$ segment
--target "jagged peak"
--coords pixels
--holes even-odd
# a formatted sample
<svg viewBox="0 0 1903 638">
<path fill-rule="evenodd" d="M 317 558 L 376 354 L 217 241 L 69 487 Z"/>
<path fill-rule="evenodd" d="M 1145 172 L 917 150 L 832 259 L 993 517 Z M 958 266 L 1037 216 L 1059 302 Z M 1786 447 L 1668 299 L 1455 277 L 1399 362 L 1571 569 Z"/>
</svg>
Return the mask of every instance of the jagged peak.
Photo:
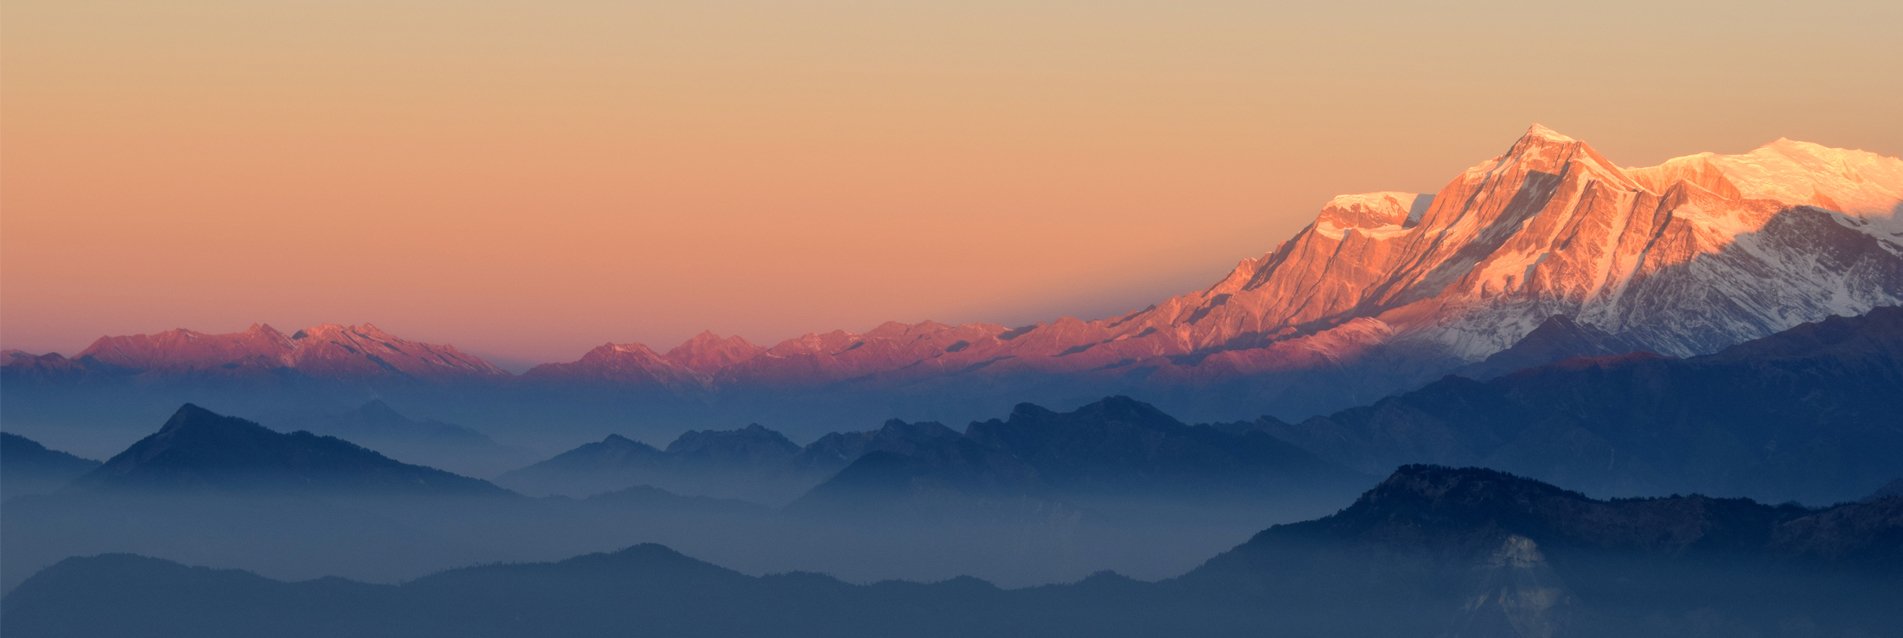
<svg viewBox="0 0 1903 638">
<path fill-rule="evenodd" d="M 318 338 L 325 338 L 345 331 L 346 327 L 340 324 L 332 323 L 321 323 L 296 330 L 290 337 L 295 340 L 300 340 Z"/>
<path fill-rule="evenodd" d="M 1535 122 L 1531 124 L 1521 136 L 1522 141 L 1530 138 L 1561 143 L 1575 143 L 1579 141 L 1574 138 L 1570 137 L 1540 123 Z"/>
<path fill-rule="evenodd" d="M 617 433 L 612 433 L 601 439 L 600 444 L 613 447 L 646 447 L 645 444 L 640 443 L 622 435 Z"/>
<path fill-rule="evenodd" d="M 675 347 L 669 351 L 670 355 L 677 353 L 683 354 L 708 350 L 713 348 L 728 347 L 751 349 L 759 348 L 755 344 L 738 335 L 723 336 L 710 330 L 703 330 Z"/>
<path fill-rule="evenodd" d="M 610 342 L 591 350 L 589 354 L 611 355 L 626 354 L 634 354 L 646 356 L 658 356 L 652 348 L 639 342 L 614 343 Z"/>
<path fill-rule="evenodd" d="M 1423 197 L 1431 199 L 1431 195 L 1392 191 L 1337 195 L 1330 199 L 1323 207 L 1314 224 L 1315 232 L 1338 240 L 1348 231 L 1352 230 L 1362 235 L 1375 238 L 1385 238 L 1399 234 L 1407 228 L 1417 213 L 1416 204 Z"/>
<path fill-rule="evenodd" d="M 1517 139 L 1501 159 L 1501 164 L 1526 164 L 1530 169 L 1557 173 L 1564 165 L 1585 161 L 1610 172 L 1619 173 L 1618 168 L 1585 142 L 1559 133 L 1536 123 Z"/>
<path fill-rule="evenodd" d="M 788 453 L 796 452 L 800 447 L 781 433 L 756 423 L 751 423 L 742 428 L 727 430 L 692 430 L 684 432 L 665 448 L 668 453 L 688 453 L 719 448 L 728 448 L 737 443 L 744 447 L 751 447 L 757 444 L 789 451 Z"/>
<path fill-rule="evenodd" d="M 265 429 L 261 426 L 246 420 L 219 414 L 193 403 L 185 403 L 174 413 L 160 429 L 160 434 L 202 430 L 233 430 L 244 431 Z"/>
</svg>

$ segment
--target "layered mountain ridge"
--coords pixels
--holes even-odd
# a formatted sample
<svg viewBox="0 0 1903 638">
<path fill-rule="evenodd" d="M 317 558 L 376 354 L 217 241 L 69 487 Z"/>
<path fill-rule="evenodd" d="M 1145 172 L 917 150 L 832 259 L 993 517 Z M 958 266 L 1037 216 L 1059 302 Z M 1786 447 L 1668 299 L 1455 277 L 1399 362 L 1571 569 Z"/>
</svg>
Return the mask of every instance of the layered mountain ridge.
<svg viewBox="0 0 1903 638">
<path fill-rule="evenodd" d="M 853 584 L 814 572 L 749 576 L 652 543 L 561 559 L 454 568 L 389 586 L 336 578 L 291 581 L 123 553 L 66 558 L 30 577 L 0 602 L 0 625 L 9 636 L 139 634 L 157 626 L 188 635 L 381 636 L 558 635 L 619 637 L 634 627 L 680 636 L 1014 636 L 1297 635 L 1586 636 L 1883 635 L 1900 621 L 1895 599 L 1903 498 L 1814 509 L 1694 496 L 1604 501 L 1505 473 L 1473 468 L 1406 466 L 1333 515 L 1270 528 L 1178 577 L 1146 583 L 1106 571 L 1068 584 L 1006 589 L 969 576 L 928 583 L 899 581 Z"/>
</svg>

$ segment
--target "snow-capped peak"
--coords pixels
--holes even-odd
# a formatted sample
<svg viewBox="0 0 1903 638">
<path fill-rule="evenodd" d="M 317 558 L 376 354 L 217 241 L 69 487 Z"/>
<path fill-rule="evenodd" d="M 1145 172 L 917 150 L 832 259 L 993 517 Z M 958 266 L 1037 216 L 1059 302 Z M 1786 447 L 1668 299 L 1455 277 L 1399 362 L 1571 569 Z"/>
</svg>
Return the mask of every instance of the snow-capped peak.
<svg viewBox="0 0 1903 638">
<path fill-rule="evenodd" d="M 1542 124 L 1536 122 L 1531 124 L 1522 135 L 1521 140 L 1532 138 L 1561 143 L 1573 143 L 1579 141 L 1571 137 L 1563 134 Z"/>
</svg>

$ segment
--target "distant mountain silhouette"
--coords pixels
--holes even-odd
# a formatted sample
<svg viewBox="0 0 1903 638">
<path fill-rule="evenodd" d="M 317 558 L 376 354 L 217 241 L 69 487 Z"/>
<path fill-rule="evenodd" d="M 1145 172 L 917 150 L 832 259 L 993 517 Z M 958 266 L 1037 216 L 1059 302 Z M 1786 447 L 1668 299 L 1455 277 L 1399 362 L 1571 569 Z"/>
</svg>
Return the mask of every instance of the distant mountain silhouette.
<svg viewBox="0 0 1903 638">
<path fill-rule="evenodd" d="M 1815 510 L 1700 497 L 1599 501 L 1548 485 L 1489 470 L 1413 466 L 1402 468 L 1338 515 L 1270 529 L 1180 578 L 1148 583 L 1103 573 L 1072 584 L 1005 590 L 968 577 L 929 584 L 891 582 L 857 586 L 807 572 L 756 577 L 714 566 L 652 543 L 555 562 L 493 565 L 450 570 L 390 587 L 327 578 L 294 583 L 122 554 L 66 559 L 27 580 L 0 602 L 0 628 L 7 636 L 127 635 L 159 628 L 181 635 L 365 636 L 626 635 L 629 631 L 672 636 L 1127 636 L 1380 635 L 1535 636 L 1737 635 L 1774 627 L 1821 635 L 1881 635 L 1903 619 L 1896 605 L 1903 498 Z"/>
<path fill-rule="evenodd" d="M 866 453 L 882 451 L 910 451 L 931 443 L 958 439 L 961 434 L 938 423 L 910 423 L 892 419 L 875 431 L 829 433 L 806 447 L 799 446 L 780 433 L 755 423 L 735 430 L 695 430 L 681 434 L 663 450 L 619 435 L 611 435 L 535 464 L 503 474 L 497 481 L 529 493 L 580 496 L 640 485 L 650 485 L 677 491 L 778 504 L 788 502 Z"/>
<path fill-rule="evenodd" d="M 16 495 L 42 493 L 56 489 L 99 466 L 100 462 L 49 449 L 30 439 L 10 433 L 0 433 L 0 501 Z"/>
<path fill-rule="evenodd" d="M 1494 470 L 1418 465 L 1403 467 L 1340 513 L 1312 521 L 1276 526 L 1179 579 L 1180 584 L 1210 600 L 1235 605 L 1270 600 L 1320 614 L 1313 631 L 1339 634 L 1390 633 L 1381 614 L 1366 614 L 1368 598 L 1381 600 L 1388 610 L 1457 635 L 1670 635 L 1701 631 L 1725 634 L 1783 623 L 1861 626 L 1864 632 L 1903 619 L 1885 600 L 1903 589 L 1897 569 L 1903 559 L 1903 499 L 1841 505 L 1821 510 L 1697 496 L 1606 501 Z M 1288 629 L 1306 634 L 1299 620 Z"/>
<path fill-rule="evenodd" d="M 279 415 L 264 421 L 280 432 L 304 430 L 317 434 L 338 437 L 405 461 L 467 473 L 489 475 L 519 466 L 529 458 L 528 451 L 499 444 L 483 433 L 464 426 L 431 419 L 412 419 L 380 399 L 374 399 L 357 407 L 341 412 L 302 413 Z"/>
<path fill-rule="evenodd" d="M 1110 397 L 1062 414 L 1031 404 L 1020 404 L 1007 419 L 973 423 L 962 437 L 931 436 L 908 445 L 866 453 L 798 501 L 793 508 L 809 512 L 880 511 L 893 508 L 920 513 L 950 507 L 946 514 L 987 503 L 1021 503 L 1025 499 L 1054 502 L 1145 499 L 1190 502 L 1281 497 L 1299 493 L 1327 494 L 1359 480 L 1355 474 L 1259 432 L 1230 432 L 1211 427 L 1187 425 L 1147 404 L 1125 397 Z"/>
<path fill-rule="evenodd" d="M 879 430 L 827 434 L 804 448 L 796 458 L 795 463 L 798 467 L 814 468 L 830 472 L 842 468 L 870 452 L 910 453 L 930 445 L 954 440 L 960 437 L 960 433 L 938 422 L 923 422 L 911 423 L 893 418 L 885 422 Z"/>
<path fill-rule="evenodd" d="M 697 430 L 684 433 L 667 447 L 666 452 L 671 456 L 692 462 L 746 466 L 754 467 L 785 462 L 800 451 L 800 447 L 781 434 L 755 423 L 736 430 Z"/>
<path fill-rule="evenodd" d="M 157 433 L 144 438 L 80 478 L 74 484 L 91 489 L 210 489 L 236 491 L 300 490 L 323 491 L 339 490 L 381 494 L 507 494 L 489 483 L 430 468 L 398 462 L 344 440 L 301 432 L 282 434 L 246 420 L 219 415 L 189 403 L 178 410 Z"/>
<path fill-rule="evenodd" d="M 619 435 L 610 435 L 538 463 L 502 474 L 498 482 L 529 493 L 583 496 L 642 485 L 699 494 L 775 503 L 782 502 L 819 479 L 815 476 L 795 476 L 792 460 L 802 449 L 783 435 L 753 423 L 745 428 L 730 430 L 697 430 L 683 433 L 663 450 Z"/>
<path fill-rule="evenodd" d="M 586 444 L 532 465 L 503 474 L 497 481 L 531 493 L 547 493 L 580 496 L 640 484 L 667 462 L 666 453 L 649 445 L 612 433 L 600 441 Z"/>
<path fill-rule="evenodd" d="M 1256 427 L 1323 457 L 1367 471 L 1413 462 L 1484 465 L 1557 481 L 1599 494 L 1709 493 L 1822 504 L 1858 498 L 1897 476 L 1903 445 L 1903 329 L 1903 308 L 1880 308 L 1860 317 L 1833 318 L 1734 346 L 1716 354 L 1685 359 L 1640 355 L 1570 360 L 1518 372 L 1485 382 L 1453 377 L 1375 403 L 1292 425 L 1270 419 Z"/>
<path fill-rule="evenodd" d="M 1719 558 L 1731 552 L 1833 563 L 1852 563 L 1875 570 L 1903 565 L 1903 510 L 1903 500 L 1844 504 L 1820 510 L 1793 505 L 1765 505 L 1746 499 L 1726 499 L 1697 495 L 1631 499 L 1597 500 L 1553 485 L 1490 469 L 1405 465 L 1339 513 L 1318 520 L 1272 527 L 1236 550 L 1237 556 L 1282 543 L 1317 540 L 1353 544 L 1384 544 L 1478 553 L 1491 551 L 1512 535 L 1531 539 L 1550 550 L 1630 552 L 1662 559 Z"/>
</svg>

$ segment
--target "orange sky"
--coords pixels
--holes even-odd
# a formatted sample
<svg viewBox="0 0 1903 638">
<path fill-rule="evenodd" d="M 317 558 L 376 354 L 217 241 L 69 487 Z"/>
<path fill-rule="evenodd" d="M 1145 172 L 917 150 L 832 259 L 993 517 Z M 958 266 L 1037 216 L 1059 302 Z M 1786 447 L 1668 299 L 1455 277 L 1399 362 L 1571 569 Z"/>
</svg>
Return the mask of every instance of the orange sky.
<svg viewBox="0 0 1903 638">
<path fill-rule="evenodd" d="M 1060 314 L 1106 315 L 1214 281 L 1238 259 L 1266 252 L 1335 192 L 1436 189 L 1461 168 L 1500 152 L 1533 120 L 1591 142 L 1618 162 L 1639 165 L 1698 150 L 1742 151 L 1779 136 L 1903 154 L 1903 2 L 1470 4 L 1460 8 L 1351 3 L 1293 10 L 1243 2 L 417 2 L 8 0 L 0 6 L 0 339 L 6 347 L 73 352 L 101 333 L 370 321 L 403 336 L 452 343 L 507 361 L 570 359 L 606 340 L 671 344 L 705 327 L 768 342 L 810 330 L 866 328 L 886 319 L 1023 323 Z"/>
</svg>

